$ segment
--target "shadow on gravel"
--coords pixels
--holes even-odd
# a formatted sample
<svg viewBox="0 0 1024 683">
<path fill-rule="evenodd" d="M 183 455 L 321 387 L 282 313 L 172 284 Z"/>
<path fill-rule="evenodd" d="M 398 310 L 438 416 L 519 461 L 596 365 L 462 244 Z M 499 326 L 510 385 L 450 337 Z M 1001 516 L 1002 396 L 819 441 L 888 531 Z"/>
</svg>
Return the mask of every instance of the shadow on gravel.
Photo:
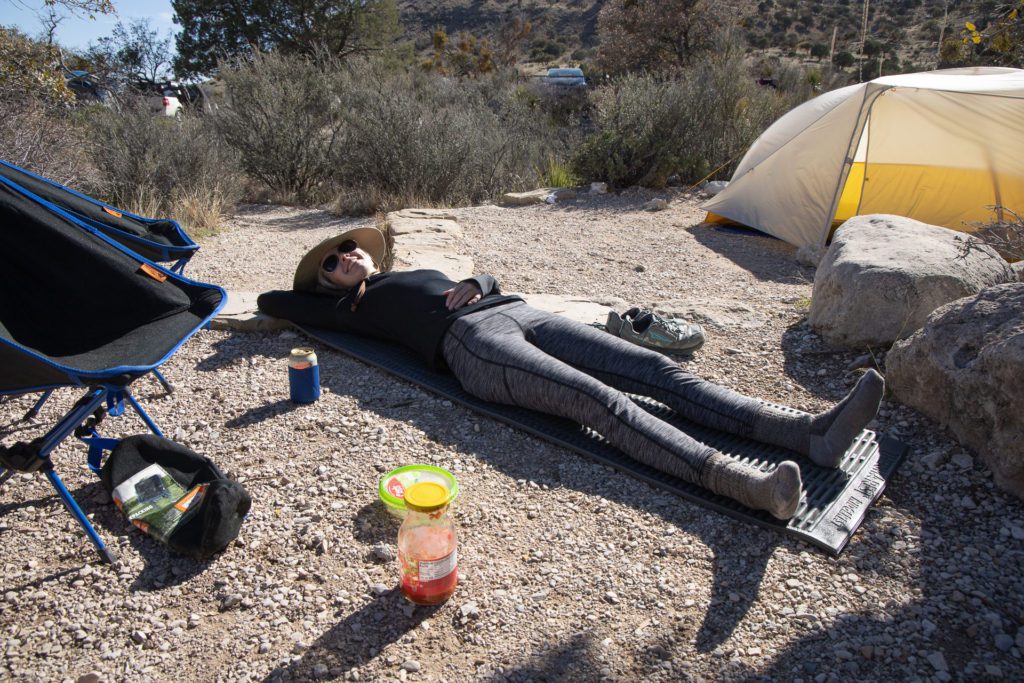
<svg viewBox="0 0 1024 683">
<path fill-rule="evenodd" d="M 593 680 L 595 675 L 604 665 L 600 662 L 594 636 L 590 633 L 576 633 L 568 642 L 555 645 L 548 651 L 540 655 L 533 656 L 530 661 L 514 668 L 507 668 L 501 673 L 496 672 L 485 680 L 500 681 L 560 681 L 571 682 Z"/>
<path fill-rule="evenodd" d="M 685 228 L 701 244 L 719 255 L 732 261 L 761 280 L 792 284 L 805 284 L 813 281 L 816 269 L 798 264 L 794 258 L 795 248 L 777 239 L 757 233 L 745 234 L 735 234 L 719 230 L 716 226 L 705 224 Z"/>
<path fill-rule="evenodd" d="M 804 319 L 789 326 L 783 333 L 781 341 L 784 373 L 793 383 L 818 396 L 834 401 L 842 399 L 860 376 L 863 369 L 873 368 L 884 374 L 884 359 L 886 350 L 866 348 L 861 351 L 840 350 L 829 348 L 810 328 Z"/>
<path fill-rule="evenodd" d="M 287 399 L 282 399 L 275 402 L 260 406 L 250 409 L 235 417 L 225 422 L 225 427 L 233 429 L 254 425 L 268 419 L 274 418 L 287 413 L 292 412 L 301 407 Z"/>
<path fill-rule="evenodd" d="M 357 225 L 366 224 L 366 218 L 339 216 L 325 212 L 302 210 L 291 215 L 263 220 L 264 225 L 279 231 L 297 231 L 308 230 L 312 227 L 324 227 L 328 225 L 336 226 L 339 234 Z M 234 216 L 243 221 L 247 218 L 264 216 L 281 210 L 281 205 L 272 205 L 253 204 L 240 207 Z"/>
<path fill-rule="evenodd" d="M 420 607 L 408 602 L 396 587 L 379 595 L 371 602 L 351 614 L 327 631 L 304 651 L 300 659 L 285 667 L 276 668 L 267 675 L 264 682 L 293 681 L 334 680 L 344 678 L 346 673 L 370 661 L 386 646 L 396 641 L 439 611 L 440 606 Z"/>
<path fill-rule="evenodd" d="M 212 347 L 215 353 L 200 360 L 195 366 L 198 371 L 207 372 L 214 372 L 228 368 L 236 363 L 246 363 L 252 352 L 251 343 L 246 339 L 246 335 L 238 335 L 232 334 L 213 343 Z"/>
<path fill-rule="evenodd" d="M 380 543 L 394 544 L 401 521 L 397 518 L 391 515 L 377 502 L 366 504 L 355 514 L 353 534 L 360 542 L 371 546 Z"/>
</svg>

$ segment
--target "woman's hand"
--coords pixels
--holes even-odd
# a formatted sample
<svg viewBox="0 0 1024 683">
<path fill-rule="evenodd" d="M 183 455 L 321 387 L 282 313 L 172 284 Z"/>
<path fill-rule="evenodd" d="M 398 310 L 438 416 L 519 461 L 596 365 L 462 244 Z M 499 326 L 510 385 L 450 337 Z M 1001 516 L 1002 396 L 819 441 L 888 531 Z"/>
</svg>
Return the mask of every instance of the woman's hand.
<svg viewBox="0 0 1024 683">
<path fill-rule="evenodd" d="M 452 288 L 442 293 L 447 296 L 445 305 L 448 310 L 456 310 L 466 305 L 478 302 L 482 297 L 482 293 L 480 289 L 474 282 L 468 281 L 461 282 Z"/>
</svg>

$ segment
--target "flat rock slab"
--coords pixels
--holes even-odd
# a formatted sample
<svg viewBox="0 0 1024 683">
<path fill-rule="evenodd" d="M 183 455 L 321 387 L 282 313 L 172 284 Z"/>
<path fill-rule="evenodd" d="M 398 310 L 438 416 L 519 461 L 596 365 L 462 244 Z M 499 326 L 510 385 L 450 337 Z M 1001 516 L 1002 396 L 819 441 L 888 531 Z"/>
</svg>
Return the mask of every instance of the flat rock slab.
<svg viewBox="0 0 1024 683">
<path fill-rule="evenodd" d="M 596 323 L 605 324 L 608 313 L 612 309 L 612 305 L 598 302 L 578 297 L 542 294 L 520 294 L 527 303 L 536 308 L 561 315 L 585 324 Z"/>
<path fill-rule="evenodd" d="M 286 329 L 292 325 L 288 321 L 268 316 L 259 312 L 257 305 L 258 292 L 232 291 L 228 293 L 228 300 L 224 307 L 210 322 L 210 328 L 218 330 L 257 331 L 270 331 Z"/>
<path fill-rule="evenodd" d="M 456 216 L 452 213 L 444 209 L 418 208 L 410 208 L 392 212 L 389 216 L 404 218 L 423 219 L 427 219 L 456 220 Z"/>
<path fill-rule="evenodd" d="M 425 248 L 415 249 L 395 249 L 395 270 L 431 269 L 443 272 L 453 280 L 458 281 L 471 277 L 475 274 L 473 259 L 468 256 L 456 254 L 443 250 Z"/>
<path fill-rule="evenodd" d="M 568 188 L 542 188 L 531 191 L 516 193 L 507 193 L 501 196 L 499 203 L 505 206 L 525 206 L 546 203 L 548 197 L 554 195 L 556 201 L 563 201 L 575 199 L 577 195 L 575 190 Z"/>
<path fill-rule="evenodd" d="M 428 234 L 446 236 L 450 238 L 461 238 L 463 234 L 462 228 L 455 220 L 427 217 L 412 217 L 400 215 L 401 211 L 389 214 L 387 221 L 394 236 L 405 236 L 419 234 Z"/>
<path fill-rule="evenodd" d="M 767 322 L 767 318 L 740 301 L 711 299 L 692 300 L 667 300 L 654 303 L 654 311 L 666 317 L 677 318 L 698 323 L 705 326 L 724 329 L 728 328 L 755 329 L 764 326 Z"/>
</svg>

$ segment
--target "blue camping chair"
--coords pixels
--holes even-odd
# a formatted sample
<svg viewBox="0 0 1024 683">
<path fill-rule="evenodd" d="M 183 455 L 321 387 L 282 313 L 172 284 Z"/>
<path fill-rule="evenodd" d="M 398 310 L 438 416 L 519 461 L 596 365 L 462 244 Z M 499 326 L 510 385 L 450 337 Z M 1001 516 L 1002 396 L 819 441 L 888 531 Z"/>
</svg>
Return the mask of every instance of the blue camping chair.
<svg viewBox="0 0 1024 683">
<path fill-rule="evenodd" d="M 160 263 L 171 263 L 170 270 L 180 274 L 199 247 L 184 231 L 176 221 L 165 219 L 145 218 L 109 205 L 0 159 L 0 177 L 18 185 L 33 195 L 63 210 L 81 222 L 149 260 Z M 34 418 L 51 394 L 45 392 L 27 414 L 26 418 Z M 153 374 L 169 394 L 174 388 L 159 370 L 154 370 Z"/>
<path fill-rule="evenodd" d="M 117 442 L 100 437 L 95 426 L 105 413 L 118 416 L 129 405 L 156 435 L 159 429 L 130 392 L 130 383 L 165 363 L 189 337 L 206 324 L 227 301 L 222 287 L 192 281 L 137 254 L 73 212 L 54 204 L 6 177 L 0 176 L 0 266 L 5 274 L 0 283 L 0 396 L 51 391 L 59 387 L 81 387 L 86 393 L 43 437 L 0 448 L 0 487 L 16 472 L 43 472 L 105 561 L 116 561 L 55 471 L 49 454 L 66 438 L 74 433 L 89 444 L 88 465 L 98 473 L 103 451 Z"/>
</svg>

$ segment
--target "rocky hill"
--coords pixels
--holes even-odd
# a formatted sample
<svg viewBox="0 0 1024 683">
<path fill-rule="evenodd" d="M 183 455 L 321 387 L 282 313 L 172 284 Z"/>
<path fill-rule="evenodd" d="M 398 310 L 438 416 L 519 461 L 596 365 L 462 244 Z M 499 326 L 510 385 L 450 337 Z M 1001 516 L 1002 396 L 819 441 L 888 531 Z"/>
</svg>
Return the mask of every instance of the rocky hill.
<svg viewBox="0 0 1024 683">
<path fill-rule="evenodd" d="M 1001 3 L 988 0 L 764 0 L 734 0 L 732 15 L 751 52 L 779 53 L 793 57 L 827 59 L 829 54 L 860 53 L 865 4 L 868 10 L 865 54 L 875 62 L 880 59 L 886 63 L 886 72 L 935 68 L 940 37 L 958 37 L 967 19 L 983 27 L 994 15 Z M 597 16 L 608 0 L 522 0 L 506 1 L 484 0 L 401 0 L 398 5 L 408 32 L 422 49 L 428 46 L 431 29 L 441 26 L 450 34 L 466 31 L 478 36 L 490 35 L 517 15 L 530 21 L 533 29 L 523 48 L 524 60 L 539 62 L 578 63 L 593 56 L 599 43 Z"/>
</svg>

